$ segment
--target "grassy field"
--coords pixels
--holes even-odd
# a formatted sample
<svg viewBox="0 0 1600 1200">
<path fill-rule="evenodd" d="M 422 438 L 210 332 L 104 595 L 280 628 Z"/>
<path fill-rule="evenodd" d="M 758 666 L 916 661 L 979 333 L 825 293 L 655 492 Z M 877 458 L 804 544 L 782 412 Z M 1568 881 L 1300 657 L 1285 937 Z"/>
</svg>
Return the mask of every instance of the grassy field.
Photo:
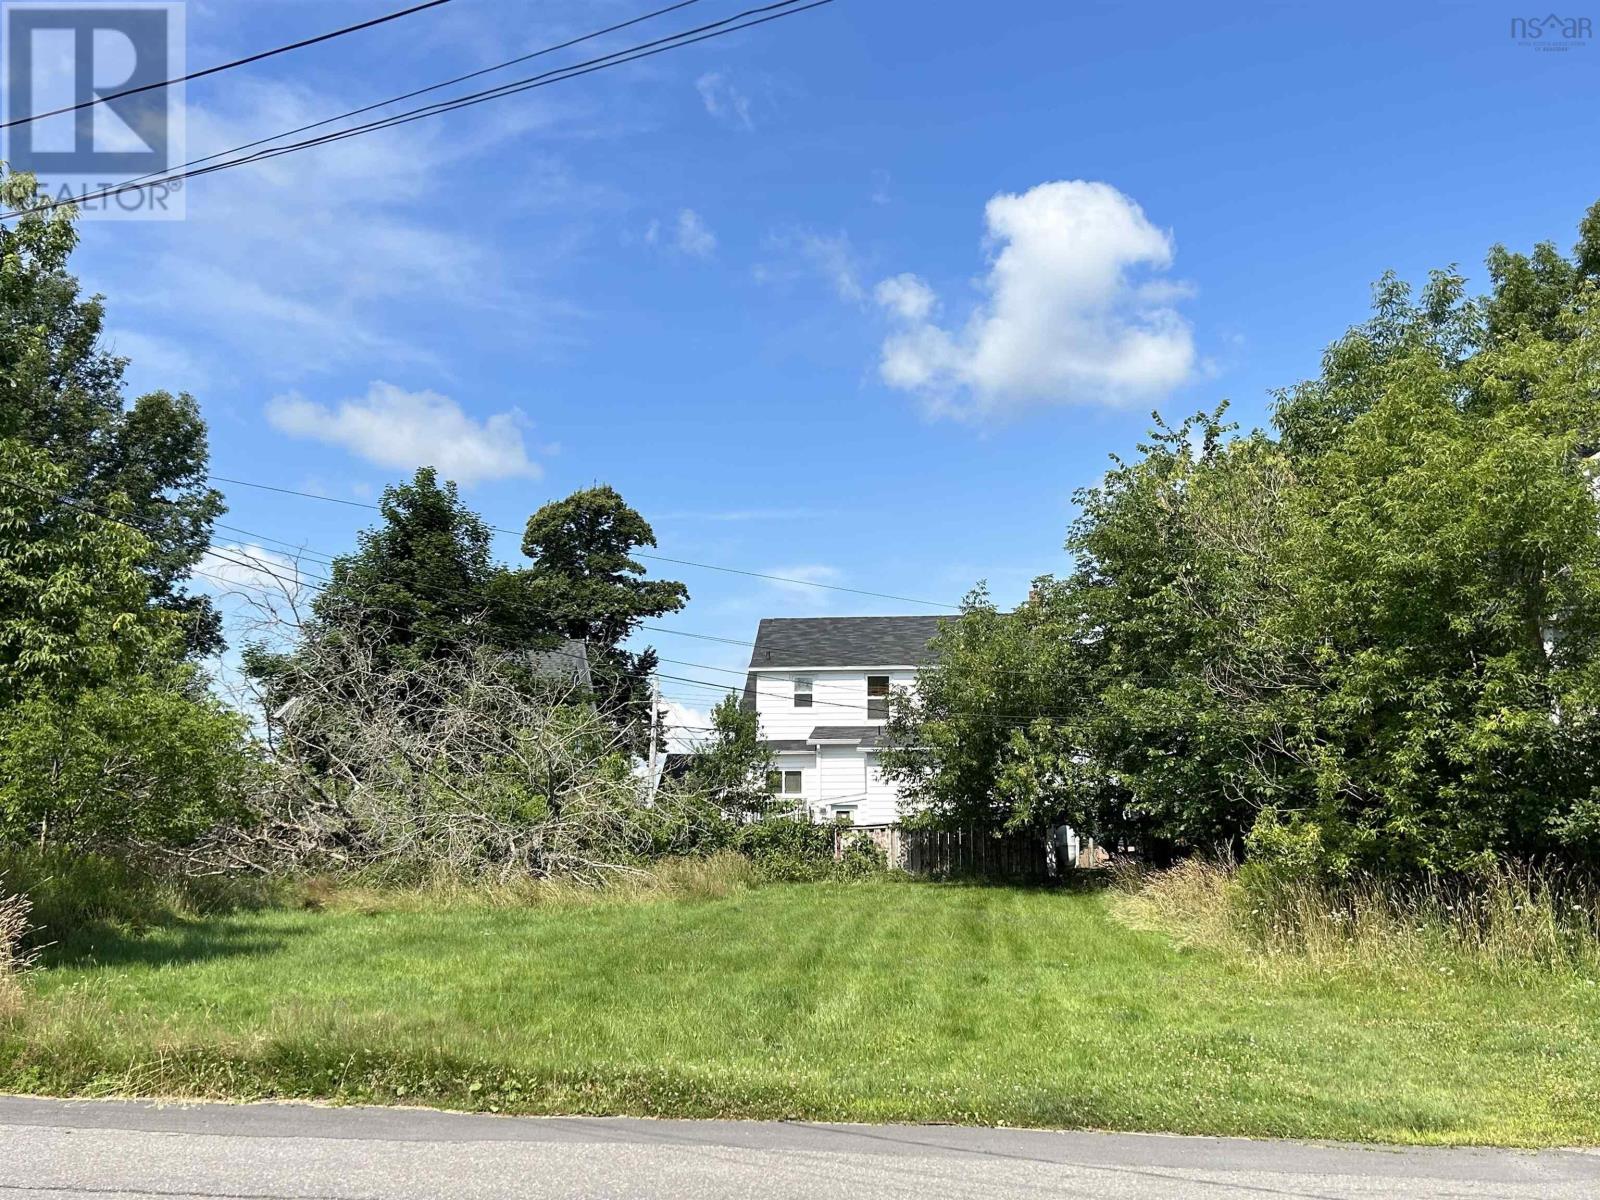
<svg viewBox="0 0 1600 1200">
<path fill-rule="evenodd" d="M 107 934 L 57 947 L 27 982 L 20 1015 L 0 1020 L 0 1090 L 83 1094 L 134 1093 L 412 1102 L 503 1111 L 968 1122 L 1424 1142 L 1589 1143 L 1600 1141 L 1600 986 L 1574 977 L 1496 983 L 1485 978 L 1263 970 L 1117 924 L 1103 895 L 898 883 L 775 885 L 716 899 L 644 899 L 509 908 L 459 903 L 434 911 L 375 904 L 206 918 L 131 936 Z"/>
</svg>

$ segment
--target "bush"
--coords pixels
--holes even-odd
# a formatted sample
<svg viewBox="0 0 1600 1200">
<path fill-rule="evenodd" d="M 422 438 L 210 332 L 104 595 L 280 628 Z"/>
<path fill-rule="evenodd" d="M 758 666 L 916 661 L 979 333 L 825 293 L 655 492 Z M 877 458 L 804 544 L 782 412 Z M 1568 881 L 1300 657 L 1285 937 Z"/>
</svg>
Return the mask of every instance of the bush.
<svg viewBox="0 0 1600 1200">
<path fill-rule="evenodd" d="M 847 837 L 841 858 L 835 859 L 834 849 L 837 826 L 819 825 L 802 818 L 776 817 L 741 826 L 734 838 L 734 848 L 752 861 L 761 877 L 774 882 L 805 882 L 830 879 L 862 879 L 883 873 L 886 869 L 885 857 L 864 833 Z"/>
<path fill-rule="evenodd" d="M 140 842 L 167 845 L 185 845 L 238 811 L 259 765 L 248 745 L 244 720 L 209 697 L 191 695 L 187 689 L 142 677 L 112 686 L 92 688 L 65 700 L 38 693 L 0 712 L 0 842 L 41 844 L 49 847 L 109 849 Z"/>
<path fill-rule="evenodd" d="M 802 819 L 781 817 L 759 821 L 740 827 L 734 837 L 734 848 L 752 862 L 763 877 L 774 881 L 797 882 L 824 878 L 831 872 L 833 865 L 833 829 Z"/>
</svg>

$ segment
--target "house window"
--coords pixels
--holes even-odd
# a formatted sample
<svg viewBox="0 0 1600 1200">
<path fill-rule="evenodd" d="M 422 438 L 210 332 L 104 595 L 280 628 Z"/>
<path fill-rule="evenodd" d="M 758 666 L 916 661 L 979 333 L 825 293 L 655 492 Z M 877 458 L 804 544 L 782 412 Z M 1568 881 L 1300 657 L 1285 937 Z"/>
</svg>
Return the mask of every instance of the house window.
<svg viewBox="0 0 1600 1200">
<path fill-rule="evenodd" d="M 813 706 L 813 681 L 811 677 L 796 677 L 794 684 L 794 708 L 809 708 Z"/>
<path fill-rule="evenodd" d="M 886 675 L 868 675 L 867 680 L 867 720 L 886 720 L 888 717 L 890 677 Z"/>
<path fill-rule="evenodd" d="M 798 770 L 772 771 L 767 773 L 767 788 L 770 794 L 798 795 L 802 793 L 802 772 Z"/>
<path fill-rule="evenodd" d="M 835 822 L 852 826 L 855 822 L 855 807 L 834 806 L 832 810 Z"/>
</svg>

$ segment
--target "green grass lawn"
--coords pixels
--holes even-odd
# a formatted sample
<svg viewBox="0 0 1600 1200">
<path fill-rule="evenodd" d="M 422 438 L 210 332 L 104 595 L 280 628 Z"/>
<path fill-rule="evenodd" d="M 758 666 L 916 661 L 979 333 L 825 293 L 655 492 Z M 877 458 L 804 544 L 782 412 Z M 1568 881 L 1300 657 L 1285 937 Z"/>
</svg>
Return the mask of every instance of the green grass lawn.
<svg viewBox="0 0 1600 1200">
<path fill-rule="evenodd" d="M 713 900 L 656 899 L 510 909 L 455 904 L 440 911 L 278 911 L 203 920 L 61 948 L 29 982 L 21 1015 L 0 1026 L 0 1089 L 84 1094 L 135 1093 L 414 1102 L 505 1111 L 968 1122 L 1431 1142 L 1559 1143 L 1600 1142 L 1600 986 L 1555 977 L 1518 986 L 1475 979 L 1267 973 L 1119 926 L 1101 895 L 902 883 L 777 885 Z"/>
</svg>

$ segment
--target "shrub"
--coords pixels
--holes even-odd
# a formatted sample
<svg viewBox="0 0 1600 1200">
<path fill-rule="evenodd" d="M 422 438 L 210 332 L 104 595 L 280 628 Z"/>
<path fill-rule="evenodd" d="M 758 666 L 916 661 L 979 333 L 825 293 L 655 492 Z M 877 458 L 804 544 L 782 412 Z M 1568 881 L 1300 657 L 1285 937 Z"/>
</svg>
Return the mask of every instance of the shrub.
<svg viewBox="0 0 1600 1200">
<path fill-rule="evenodd" d="M 108 849 L 136 842 L 175 845 L 188 844 L 223 819 L 237 813 L 258 764 L 248 745 L 243 718 L 224 709 L 216 700 L 145 676 L 110 686 L 98 687 L 64 698 L 38 693 L 0 712 L 0 840 L 79 849 Z"/>
<path fill-rule="evenodd" d="M 835 858 L 835 838 L 840 826 L 819 825 L 803 818 L 774 817 L 740 827 L 734 839 L 734 848 L 751 860 L 762 878 L 777 882 L 805 882 L 829 879 L 862 879 L 883 873 L 886 869 L 885 857 L 866 834 L 848 835 L 840 858 Z"/>
<path fill-rule="evenodd" d="M 887 871 L 886 856 L 867 834 L 857 833 L 846 837 L 841 857 L 835 865 L 835 874 L 846 879 L 867 879 Z"/>
<path fill-rule="evenodd" d="M 822 879 L 833 869 L 833 830 L 800 818 L 778 817 L 743 825 L 735 835 L 734 848 L 752 861 L 762 877 L 776 881 L 795 882 Z"/>
</svg>

